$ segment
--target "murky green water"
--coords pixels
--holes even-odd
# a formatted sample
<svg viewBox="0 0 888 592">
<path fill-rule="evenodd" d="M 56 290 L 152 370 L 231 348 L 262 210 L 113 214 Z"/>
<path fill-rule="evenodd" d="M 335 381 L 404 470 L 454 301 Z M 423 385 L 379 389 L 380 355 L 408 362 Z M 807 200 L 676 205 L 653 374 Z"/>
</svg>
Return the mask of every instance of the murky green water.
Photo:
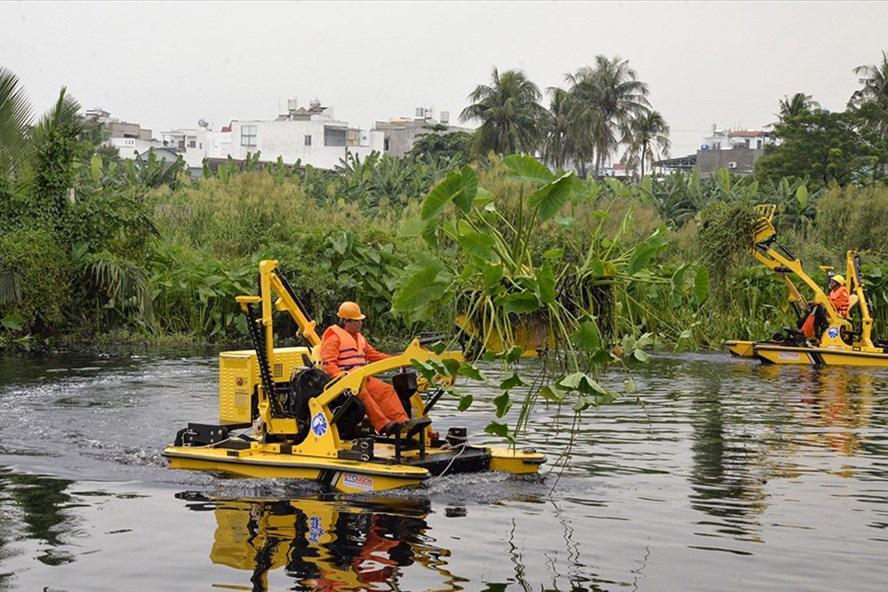
<svg viewBox="0 0 888 592">
<path fill-rule="evenodd" d="M 422 488 L 374 497 L 336 497 L 306 483 L 224 479 L 209 474 L 167 470 L 159 452 L 186 421 L 213 421 L 216 408 L 215 357 L 100 357 L 0 358 L 0 590 L 595 590 L 884 590 L 888 573 L 888 372 L 842 368 L 766 367 L 716 354 L 658 357 L 635 374 L 643 404 L 629 400 L 587 416 L 573 446 L 573 458 L 558 480 L 551 473 L 544 481 L 489 474 L 443 477 Z M 481 439 L 495 393 L 477 389 L 475 406 L 459 415 L 452 401 L 438 403 L 436 421 L 440 426 L 465 425 Z M 569 443 L 549 430 L 554 421 L 569 422 L 555 407 L 540 407 L 531 424 L 530 444 L 556 459 Z"/>
</svg>

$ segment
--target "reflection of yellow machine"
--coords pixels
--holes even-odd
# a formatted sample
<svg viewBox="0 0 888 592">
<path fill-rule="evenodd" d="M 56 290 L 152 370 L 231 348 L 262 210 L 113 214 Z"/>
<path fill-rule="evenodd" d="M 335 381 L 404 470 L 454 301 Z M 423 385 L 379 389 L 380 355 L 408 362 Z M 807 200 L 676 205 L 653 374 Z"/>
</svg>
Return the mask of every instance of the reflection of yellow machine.
<svg viewBox="0 0 888 592">
<path fill-rule="evenodd" d="M 439 573 L 446 582 L 454 578 L 440 558 L 449 554 L 446 550 L 428 546 L 422 535 L 428 528 L 425 518 L 429 511 L 428 502 L 404 499 L 390 500 L 373 498 L 359 505 L 327 498 L 279 499 L 212 499 L 199 494 L 184 493 L 177 496 L 188 500 L 194 509 L 205 510 L 212 509 L 216 518 L 216 529 L 210 558 L 213 563 L 251 572 L 252 590 L 268 590 L 268 572 L 282 568 L 298 583 L 295 589 L 330 590 L 358 590 L 372 588 L 382 583 L 398 581 L 401 567 L 415 562 Z M 217 587 L 242 589 L 240 585 L 221 584 Z"/>
<path fill-rule="evenodd" d="M 436 354 L 414 340 L 402 354 L 358 368 L 311 391 L 311 381 L 302 380 L 315 375 L 321 340 L 286 279 L 277 270 L 277 261 L 260 262 L 260 296 L 241 296 L 237 299 L 245 312 L 256 351 L 237 351 L 220 353 L 220 425 L 192 424 L 178 433 L 175 444 L 166 448 L 163 454 L 174 468 L 220 471 L 247 477 L 315 479 L 343 492 L 377 491 L 418 484 L 435 474 L 499 470 L 519 474 L 537 473 L 545 458 L 536 452 L 501 448 L 476 447 L 468 445 L 464 428 L 452 428 L 443 440 L 433 431 L 428 413 L 444 392 L 442 388 L 422 399 L 429 384 L 418 382 L 414 373 L 402 371 L 392 380 L 411 418 L 402 431 L 390 437 L 375 436 L 356 425 L 363 414 L 357 395 L 368 377 L 384 372 L 411 367 L 411 361 L 461 360 L 461 352 Z M 273 309 L 290 314 L 308 347 L 274 348 Z M 233 430 L 251 428 L 249 434 L 234 435 Z"/>
<path fill-rule="evenodd" d="M 872 341 L 872 320 L 861 279 L 859 255 L 849 250 L 846 257 L 846 286 L 851 294 L 849 311 L 859 308 L 860 322 L 857 330 L 850 320 L 840 316 L 821 287 L 803 270 L 801 262 L 776 240 L 776 231 L 771 222 L 775 209 L 774 205 L 762 205 L 755 208 L 761 216 L 756 225 L 755 246 L 752 253 L 757 260 L 776 273 L 784 282 L 789 292 L 789 299 L 799 319 L 804 319 L 814 307 L 822 307 L 824 322 L 817 340 L 806 340 L 802 334 L 792 329 L 776 335 L 767 341 L 728 341 L 726 345 L 732 354 L 743 357 L 753 357 L 767 363 L 784 364 L 847 365 L 888 367 L 888 350 L 883 343 Z M 789 274 L 794 274 L 811 289 L 814 295 L 811 301 L 806 300 L 790 278 Z"/>
</svg>

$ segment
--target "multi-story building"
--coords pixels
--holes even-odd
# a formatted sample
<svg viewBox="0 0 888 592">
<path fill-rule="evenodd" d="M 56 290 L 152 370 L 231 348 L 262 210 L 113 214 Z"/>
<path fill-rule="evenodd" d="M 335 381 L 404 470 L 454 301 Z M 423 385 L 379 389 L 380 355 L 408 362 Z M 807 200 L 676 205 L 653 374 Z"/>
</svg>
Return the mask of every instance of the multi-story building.
<svg viewBox="0 0 888 592">
<path fill-rule="evenodd" d="M 316 99 L 311 100 L 308 108 L 297 106 L 296 99 L 289 99 L 287 113 L 280 115 L 273 121 L 253 120 L 232 120 L 229 126 L 230 141 L 228 153 L 209 154 L 215 157 L 231 157 L 237 160 L 244 159 L 249 154 L 259 152 L 261 161 L 275 161 L 280 157 L 285 164 L 309 164 L 317 168 L 332 169 L 349 153 L 365 158 L 373 151 L 383 151 L 383 133 L 376 130 L 367 131 L 349 126 L 347 122 L 334 119 Z M 220 141 L 219 146 L 224 152 L 224 141 Z"/>
<path fill-rule="evenodd" d="M 89 109 L 84 112 L 83 119 L 90 119 L 99 123 L 101 127 L 106 145 L 116 147 L 121 157 L 131 159 L 153 147 L 158 148 L 163 144 L 152 137 L 152 131 L 141 127 L 138 123 L 125 122 L 111 116 L 109 112 L 98 107 L 93 109 Z"/>
<path fill-rule="evenodd" d="M 704 138 L 699 150 L 695 154 L 684 157 L 661 160 L 655 163 L 667 172 L 680 170 L 685 172 L 697 167 L 703 176 L 707 177 L 719 169 L 725 168 L 733 174 L 743 176 L 752 174 L 755 162 L 764 154 L 765 147 L 779 143 L 771 131 L 762 130 L 719 129 L 713 123 L 709 136 Z"/>
<path fill-rule="evenodd" d="M 337 120 L 314 98 L 307 108 L 298 106 L 296 99 L 289 99 L 287 112 L 271 120 L 245 120 L 235 119 L 218 131 L 211 131 L 207 122 L 201 120 L 197 129 L 177 129 L 161 133 L 164 145 L 180 153 L 190 169 L 200 167 L 204 158 L 244 160 L 249 155 L 259 153 L 260 161 L 273 162 L 282 159 L 285 164 L 292 165 L 299 163 L 325 169 L 333 169 L 349 153 L 365 158 L 374 150 L 383 151 L 383 132 L 374 130 L 369 131 L 349 126 L 347 122 Z"/>
<path fill-rule="evenodd" d="M 738 148 L 744 148 L 758 150 L 763 150 L 766 145 L 775 143 L 775 138 L 771 132 L 762 130 L 749 130 L 719 129 L 713 123 L 710 135 L 704 139 L 701 150 L 730 150 Z"/>
<path fill-rule="evenodd" d="M 450 125 L 449 111 L 441 111 L 439 120 L 434 120 L 432 108 L 417 107 L 414 117 L 393 118 L 386 121 L 376 121 L 373 129 L 383 132 L 383 146 L 382 151 L 393 156 L 402 157 L 411 151 L 418 135 L 431 133 L 444 127 L 447 132 L 463 131 L 470 132 L 470 129 Z"/>
</svg>

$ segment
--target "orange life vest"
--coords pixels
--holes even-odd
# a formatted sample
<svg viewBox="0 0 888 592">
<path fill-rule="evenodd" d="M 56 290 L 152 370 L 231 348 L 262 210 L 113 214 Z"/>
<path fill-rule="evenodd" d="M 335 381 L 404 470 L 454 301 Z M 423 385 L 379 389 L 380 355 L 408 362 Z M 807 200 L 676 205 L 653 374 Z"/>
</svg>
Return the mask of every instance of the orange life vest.
<svg viewBox="0 0 888 592">
<path fill-rule="evenodd" d="M 339 353 L 337 359 L 337 365 L 343 370 L 348 371 L 356 367 L 367 365 L 366 352 L 367 340 L 359 332 L 355 338 L 341 327 L 337 325 L 331 325 L 325 332 L 325 336 L 331 331 L 337 335 L 340 339 L 340 344 Z"/>
<path fill-rule="evenodd" d="M 845 286 L 839 285 L 829 293 L 829 298 L 831 303 L 841 317 L 847 317 L 850 303 L 849 292 Z"/>
</svg>

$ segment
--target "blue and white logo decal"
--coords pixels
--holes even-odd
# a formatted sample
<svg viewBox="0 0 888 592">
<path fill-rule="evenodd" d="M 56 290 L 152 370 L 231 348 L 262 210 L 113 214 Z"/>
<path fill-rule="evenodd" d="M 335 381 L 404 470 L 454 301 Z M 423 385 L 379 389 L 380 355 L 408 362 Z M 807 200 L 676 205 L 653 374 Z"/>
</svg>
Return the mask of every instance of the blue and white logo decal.
<svg viewBox="0 0 888 592">
<path fill-rule="evenodd" d="M 828 336 L 833 339 L 838 337 L 840 331 L 838 327 L 830 327 L 828 331 Z"/>
<path fill-rule="evenodd" d="M 311 424 L 311 428 L 315 435 L 319 437 L 324 435 L 327 431 L 328 427 L 326 419 L 322 413 L 318 412 L 312 419 Z"/>
<path fill-rule="evenodd" d="M 320 518 L 315 516 L 311 516 L 309 520 L 309 534 L 308 538 L 309 542 L 314 543 L 318 543 L 320 538 L 324 535 L 324 531 L 322 527 Z"/>
</svg>

